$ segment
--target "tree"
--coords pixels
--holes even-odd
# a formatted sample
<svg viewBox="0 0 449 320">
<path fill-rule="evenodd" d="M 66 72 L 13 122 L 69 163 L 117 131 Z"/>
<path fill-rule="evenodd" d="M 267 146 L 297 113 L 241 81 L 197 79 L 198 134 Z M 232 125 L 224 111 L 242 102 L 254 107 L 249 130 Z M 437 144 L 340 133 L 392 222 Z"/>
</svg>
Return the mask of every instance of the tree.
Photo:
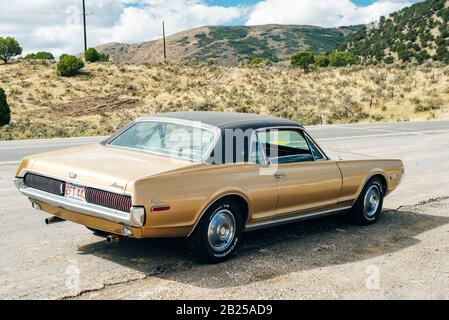
<svg viewBox="0 0 449 320">
<path fill-rule="evenodd" d="M 424 51 L 420 51 L 416 56 L 416 60 L 418 64 L 421 64 L 430 59 L 431 57 L 427 52 L 423 50 Z"/>
<path fill-rule="evenodd" d="M 38 52 L 36 53 L 31 53 L 26 55 L 25 58 L 27 60 L 53 60 L 55 59 L 52 53 L 48 52 Z"/>
<path fill-rule="evenodd" d="M 7 102 L 5 91 L 1 88 L 0 89 L 0 127 L 4 125 L 5 125 L 9 124 L 11 116 L 11 112 L 9 106 Z"/>
<path fill-rule="evenodd" d="M 315 61 L 315 57 L 313 52 L 300 52 L 291 57 L 291 65 L 293 66 L 300 67 L 305 71 L 309 70 L 310 65 L 312 65 Z"/>
<path fill-rule="evenodd" d="M 22 49 L 19 44 L 14 38 L 10 37 L 8 37 L 4 38 L 0 37 L 0 58 L 6 65 L 8 62 L 12 57 L 20 55 L 22 53 Z"/>
<path fill-rule="evenodd" d="M 57 71 L 58 75 L 65 77 L 69 77 L 78 74 L 80 70 L 84 67 L 84 63 L 81 59 L 70 55 L 65 54 L 61 55 L 60 60 L 57 65 Z"/>
</svg>

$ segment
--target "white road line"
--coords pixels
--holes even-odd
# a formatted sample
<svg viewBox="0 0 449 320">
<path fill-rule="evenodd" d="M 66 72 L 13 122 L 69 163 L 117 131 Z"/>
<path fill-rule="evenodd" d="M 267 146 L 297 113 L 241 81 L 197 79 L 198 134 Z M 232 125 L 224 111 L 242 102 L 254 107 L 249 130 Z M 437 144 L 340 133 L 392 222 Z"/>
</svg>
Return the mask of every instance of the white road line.
<svg viewBox="0 0 449 320">
<path fill-rule="evenodd" d="M 8 161 L 4 162 L 0 162 L 0 165 L 15 165 L 20 164 L 21 161 Z"/>
<path fill-rule="evenodd" d="M 365 135 L 353 136 L 340 137 L 326 138 L 315 138 L 319 141 L 323 141 L 342 140 L 361 139 L 363 138 L 382 137 L 396 136 L 413 135 L 426 135 L 426 133 L 449 133 L 449 129 L 442 129 L 440 130 L 425 130 L 421 131 L 399 132 L 394 133 L 376 134 Z"/>
</svg>

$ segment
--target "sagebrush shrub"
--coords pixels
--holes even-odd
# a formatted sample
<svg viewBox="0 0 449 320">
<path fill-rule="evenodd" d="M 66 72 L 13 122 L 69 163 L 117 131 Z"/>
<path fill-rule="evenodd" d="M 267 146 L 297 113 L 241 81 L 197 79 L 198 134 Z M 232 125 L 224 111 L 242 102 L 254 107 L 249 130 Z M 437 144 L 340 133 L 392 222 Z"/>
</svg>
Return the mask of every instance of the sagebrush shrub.
<svg viewBox="0 0 449 320">
<path fill-rule="evenodd" d="M 100 56 L 98 51 L 94 48 L 90 48 L 84 52 L 84 57 L 87 63 L 88 62 L 96 62 L 100 60 Z"/>
<path fill-rule="evenodd" d="M 60 60 L 57 65 L 57 71 L 58 75 L 65 77 L 69 77 L 78 74 L 80 70 L 84 67 L 84 63 L 81 59 L 74 56 L 64 54 L 60 58 Z"/>
<path fill-rule="evenodd" d="M 99 52 L 97 49 L 93 48 L 89 48 L 85 53 L 84 55 L 86 62 L 93 62 L 91 63 L 98 62 L 109 62 L 110 58 L 110 56 L 102 52 Z"/>
<path fill-rule="evenodd" d="M 25 56 L 25 59 L 28 60 L 53 60 L 55 59 L 52 53 L 48 52 L 38 52 L 36 53 L 31 53 Z"/>
</svg>

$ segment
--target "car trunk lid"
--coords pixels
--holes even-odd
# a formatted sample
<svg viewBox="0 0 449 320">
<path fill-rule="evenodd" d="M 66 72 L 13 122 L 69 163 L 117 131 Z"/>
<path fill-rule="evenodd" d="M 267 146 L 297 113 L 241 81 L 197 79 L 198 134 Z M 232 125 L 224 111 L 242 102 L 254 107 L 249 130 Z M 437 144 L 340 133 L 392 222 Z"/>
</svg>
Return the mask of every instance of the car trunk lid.
<svg viewBox="0 0 449 320">
<path fill-rule="evenodd" d="M 128 183 L 139 178 L 156 175 L 183 168 L 194 165 L 194 162 L 137 151 L 105 146 L 97 144 L 61 150 L 32 156 L 31 157 L 34 161 L 30 171 L 46 176 L 56 178 L 76 184 L 93 187 L 114 192 L 124 192 Z"/>
</svg>

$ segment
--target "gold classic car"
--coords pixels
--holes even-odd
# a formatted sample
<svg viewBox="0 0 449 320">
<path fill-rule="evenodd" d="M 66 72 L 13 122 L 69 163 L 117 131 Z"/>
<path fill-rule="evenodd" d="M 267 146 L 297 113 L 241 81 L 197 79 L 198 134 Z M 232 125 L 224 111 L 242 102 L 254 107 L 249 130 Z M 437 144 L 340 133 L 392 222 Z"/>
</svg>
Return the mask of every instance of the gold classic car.
<svg viewBox="0 0 449 320">
<path fill-rule="evenodd" d="M 83 225 L 114 242 L 126 237 L 141 238 L 183 237 L 197 256 L 210 262 L 224 261 L 236 250 L 244 232 L 326 215 L 345 212 L 357 224 L 368 225 L 378 221 L 384 198 L 398 186 L 404 173 L 402 160 L 371 159 L 367 160 L 336 160 L 329 158 L 302 126 L 292 121 L 259 115 L 211 112 L 184 112 L 161 114 L 137 120 L 101 143 L 29 156 L 23 160 L 17 171 L 15 183 L 19 191 L 31 201 L 33 207 L 48 213 L 47 223 L 70 221 Z"/>
</svg>

